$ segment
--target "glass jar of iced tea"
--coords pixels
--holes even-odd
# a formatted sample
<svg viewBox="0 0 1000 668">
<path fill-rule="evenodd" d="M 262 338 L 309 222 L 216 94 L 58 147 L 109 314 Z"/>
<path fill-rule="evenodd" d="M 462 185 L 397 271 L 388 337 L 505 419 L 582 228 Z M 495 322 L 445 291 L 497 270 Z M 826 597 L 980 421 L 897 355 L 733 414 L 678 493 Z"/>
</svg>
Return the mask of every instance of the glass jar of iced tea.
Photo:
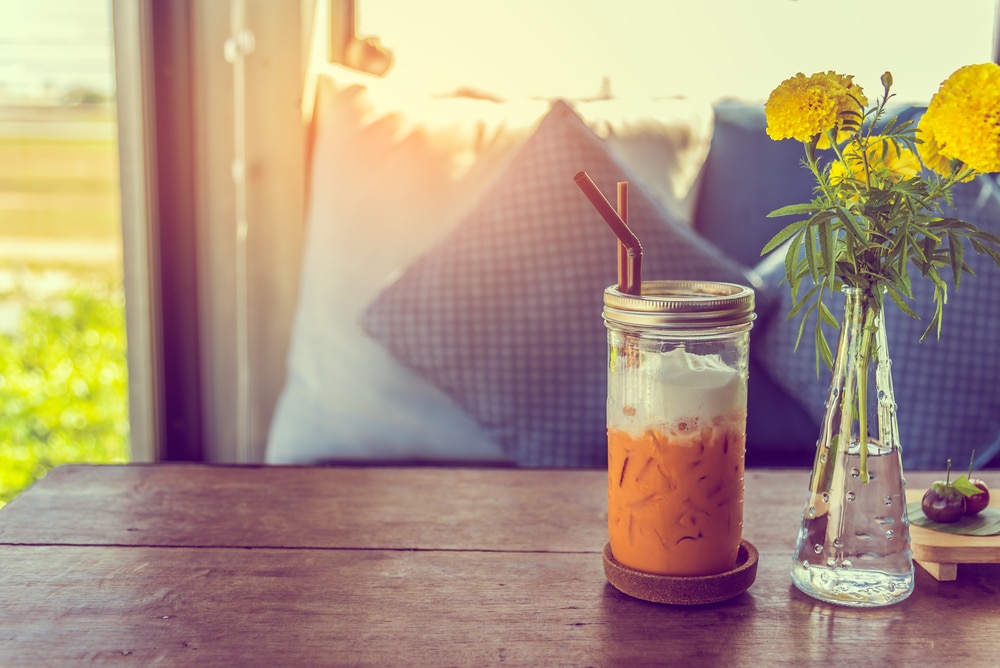
<svg viewBox="0 0 1000 668">
<path fill-rule="evenodd" d="M 695 576 L 723 573 L 735 568 L 742 535 L 749 334 L 755 314 L 753 289 L 737 284 L 689 281 L 643 281 L 640 295 L 625 294 L 613 286 L 605 290 L 603 315 L 608 332 L 608 514 L 610 547 L 614 559 L 628 568 L 658 575 Z"/>
</svg>

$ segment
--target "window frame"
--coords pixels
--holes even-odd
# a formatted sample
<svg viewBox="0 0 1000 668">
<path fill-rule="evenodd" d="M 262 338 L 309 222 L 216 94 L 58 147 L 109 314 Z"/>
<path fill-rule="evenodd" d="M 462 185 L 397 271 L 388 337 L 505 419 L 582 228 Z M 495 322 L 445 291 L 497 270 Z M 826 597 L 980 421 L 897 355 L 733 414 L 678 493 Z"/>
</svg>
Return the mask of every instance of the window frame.
<svg viewBox="0 0 1000 668">
<path fill-rule="evenodd" d="M 115 35 L 130 410 L 133 461 L 262 461 L 270 419 L 281 388 L 297 290 L 304 221 L 306 136 L 300 109 L 307 28 L 311 21 L 313 2 L 275 3 L 268 0 L 245 0 L 246 26 L 255 33 L 255 50 L 246 58 L 246 161 L 249 231 L 246 242 L 248 311 L 245 324 L 238 322 L 234 311 L 236 240 L 234 229 L 233 132 L 233 66 L 223 57 L 225 40 L 231 35 L 230 2 L 111 0 Z M 246 325 L 248 336 L 248 447 L 237 443 L 237 364 L 234 343 L 238 327 Z"/>
</svg>

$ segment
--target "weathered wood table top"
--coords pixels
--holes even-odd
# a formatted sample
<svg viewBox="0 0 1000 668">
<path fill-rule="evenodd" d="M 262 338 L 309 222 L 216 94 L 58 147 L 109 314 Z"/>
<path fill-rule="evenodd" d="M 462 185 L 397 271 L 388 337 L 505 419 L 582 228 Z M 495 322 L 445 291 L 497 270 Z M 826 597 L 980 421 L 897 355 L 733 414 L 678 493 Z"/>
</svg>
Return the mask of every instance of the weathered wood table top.
<svg viewBox="0 0 1000 668">
<path fill-rule="evenodd" d="M 868 611 L 815 602 L 792 587 L 788 571 L 808 480 L 808 471 L 747 471 L 745 536 L 760 552 L 758 577 L 749 591 L 730 601 L 706 606 L 664 606 L 628 598 L 606 583 L 600 554 L 606 539 L 606 473 L 599 471 L 364 467 L 318 468 L 159 464 L 59 467 L 0 512 L 0 665 L 74 665 L 88 662 L 183 665 L 483 665 L 690 665 L 695 661 L 727 666 L 814 665 L 996 665 L 1000 658 L 1000 565 L 960 565 L 957 580 L 939 583 L 918 566 L 915 594 L 895 606 Z M 937 475 L 910 473 L 909 488 L 924 487 Z M 1000 490 L 1000 472 L 981 476 Z"/>
</svg>

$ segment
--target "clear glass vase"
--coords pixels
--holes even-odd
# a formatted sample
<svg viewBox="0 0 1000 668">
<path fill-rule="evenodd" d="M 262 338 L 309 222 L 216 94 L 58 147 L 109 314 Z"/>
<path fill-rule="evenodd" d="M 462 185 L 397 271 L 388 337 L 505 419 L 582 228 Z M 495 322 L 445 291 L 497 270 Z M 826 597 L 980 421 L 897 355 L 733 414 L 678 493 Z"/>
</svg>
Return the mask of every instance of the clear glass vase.
<svg viewBox="0 0 1000 668">
<path fill-rule="evenodd" d="M 860 607 L 884 606 L 904 600 L 913 591 L 914 577 L 902 464 L 886 332 L 880 303 L 872 292 L 857 288 L 844 288 L 845 306 L 830 388 L 791 571 L 793 584 L 807 595 L 831 603 Z"/>
</svg>

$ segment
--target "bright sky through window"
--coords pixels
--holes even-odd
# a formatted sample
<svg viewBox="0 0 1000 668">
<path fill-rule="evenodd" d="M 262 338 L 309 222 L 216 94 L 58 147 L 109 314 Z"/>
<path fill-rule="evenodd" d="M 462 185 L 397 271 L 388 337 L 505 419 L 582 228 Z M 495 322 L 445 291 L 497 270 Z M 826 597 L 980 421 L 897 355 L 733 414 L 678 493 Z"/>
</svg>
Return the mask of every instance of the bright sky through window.
<svg viewBox="0 0 1000 668">
<path fill-rule="evenodd" d="M 83 86 L 106 95 L 113 94 L 114 88 L 110 0 L 3 0 L 0 4 L 0 101 L 5 96 L 34 98 L 58 93 L 70 87 Z"/>
<path fill-rule="evenodd" d="M 358 0 L 359 34 L 378 36 L 396 54 L 392 78 L 406 81 L 414 92 L 447 92 L 464 85 L 507 98 L 534 96 L 579 98 L 598 94 L 604 77 L 609 77 L 611 94 L 622 97 L 681 96 L 713 100 L 728 96 L 762 101 L 778 82 L 796 73 L 833 70 L 852 75 L 867 91 L 877 92 L 882 71 L 893 71 L 898 101 L 927 101 L 944 78 L 960 65 L 992 60 L 996 7 L 995 0 L 750 0 L 509 0 L 490 2 L 483 0 Z"/>
</svg>

